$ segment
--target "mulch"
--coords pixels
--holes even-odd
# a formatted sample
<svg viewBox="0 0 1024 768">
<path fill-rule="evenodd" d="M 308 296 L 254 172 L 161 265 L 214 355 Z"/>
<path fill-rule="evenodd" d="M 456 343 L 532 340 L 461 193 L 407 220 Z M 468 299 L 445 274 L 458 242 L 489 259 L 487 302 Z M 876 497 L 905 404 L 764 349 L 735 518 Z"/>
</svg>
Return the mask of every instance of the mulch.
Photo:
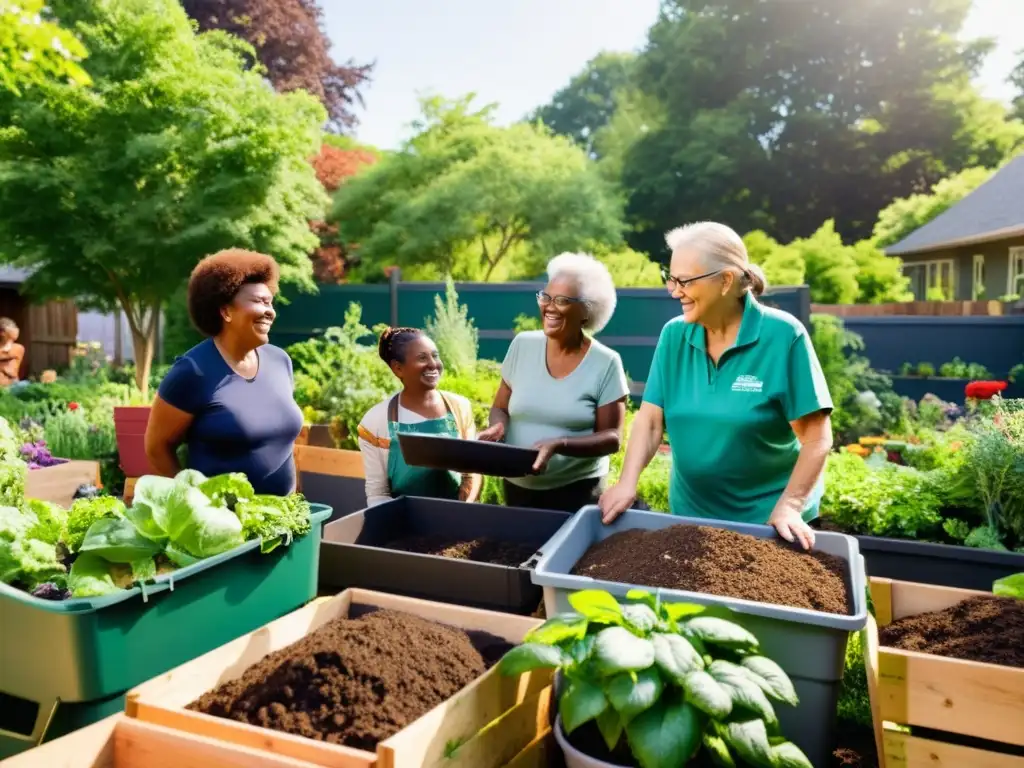
<svg viewBox="0 0 1024 768">
<path fill-rule="evenodd" d="M 466 632 L 417 617 L 388 610 L 378 610 L 360 617 L 334 620 L 290 646 L 270 654 L 239 677 L 206 694 L 187 708 L 192 710 L 282 732 L 369 751 L 479 677 L 494 659 L 485 659 Z"/>
<path fill-rule="evenodd" d="M 630 530 L 614 534 L 592 546 L 574 566 L 572 574 L 606 581 L 703 593 L 844 615 L 850 615 L 852 602 L 845 574 L 849 567 L 843 558 L 812 550 L 808 552 L 779 539 L 766 539 L 708 526 L 674 525 L 660 530 Z"/>
<path fill-rule="evenodd" d="M 1024 600 L 980 594 L 946 609 L 903 618 L 879 629 L 879 641 L 882 646 L 942 656 L 1019 668 L 1024 668 Z"/>
<path fill-rule="evenodd" d="M 539 544 L 526 544 L 519 542 L 504 542 L 485 537 L 468 539 L 441 534 L 430 534 L 403 537 L 386 543 L 382 546 L 387 549 L 446 557 L 513 567 L 517 567 L 531 558 L 537 551 Z"/>
</svg>

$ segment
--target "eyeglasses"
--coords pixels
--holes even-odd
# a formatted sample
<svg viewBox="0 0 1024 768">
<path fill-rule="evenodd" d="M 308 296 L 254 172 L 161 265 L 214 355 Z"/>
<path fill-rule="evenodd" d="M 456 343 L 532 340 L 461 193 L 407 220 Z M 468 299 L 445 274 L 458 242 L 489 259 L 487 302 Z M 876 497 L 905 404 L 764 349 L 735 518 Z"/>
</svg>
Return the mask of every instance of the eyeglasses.
<svg viewBox="0 0 1024 768">
<path fill-rule="evenodd" d="M 578 298 L 568 297 L 563 295 L 559 295 L 553 297 L 545 292 L 541 291 L 536 294 L 537 301 L 540 306 L 546 306 L 549 304 L 554 303 L 556 307 L 564 308 L 577 303 L 581 303 L 585 300 Z"/>
<path fill-rule="evenodd" d="M 683 289 L 696 282 L 709 277 L 719 274 L 722 270 L 717 270 L 690 278 L 684 279 L 672 276 L 665 267 L 661 267 L 661 276 L 668 290 L 672 291 L 678 288 Z"/>
</svg>

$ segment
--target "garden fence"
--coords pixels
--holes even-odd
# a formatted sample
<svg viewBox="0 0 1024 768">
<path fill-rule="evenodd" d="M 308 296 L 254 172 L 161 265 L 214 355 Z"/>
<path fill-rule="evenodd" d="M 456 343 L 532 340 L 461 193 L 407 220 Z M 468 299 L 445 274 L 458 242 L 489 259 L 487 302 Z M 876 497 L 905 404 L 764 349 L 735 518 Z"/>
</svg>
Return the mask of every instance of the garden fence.
<svg viewBox="0 0 1024 768">
<path fill-rule="evenodd" d="M 930 362 L 937 368 L 957 356 L 963 361 L 982 364 L 997 376 L 1005 377 L 1013 366 L 1024 361 L 1024 315 L 939 317 L 917 316 L 844 317 L 846 328 L 863 336 L 866 355 L 874 368 L 896 372 L 903 363 Z M 273 336 L 275 344 L 286 345 L 321 333 L 328 327 L 341 325 L 350 302 L 361 304 L 363 323 L 369 326 L 379 323 L 420 326 L 434 313 L 435 297 L 443 297 L 445 285 L 438 282 L 403 282 L 395 278 L 387 285 L 322 285 L 318 294 L 291 295 L 288 304 L 281 304 Z M 632 381 L 645 381 L 657 339 L 663 325 L 679 313 L 679 304 L 662 289 L 630 288 L 619 290 L 617 311 L 599 338 L 619 352 Z M 535 295 L 544 285 L 539 282 L 510 283 L 456 283 L 460 303 L 465 304 L 480 334 L 480 357 L 501 361 L 514 334 L 513 328 L 518 315 L 538 316 Z M 763 301 L 795 315 L 807 326 L 812 307 L 807 286 L 771 288 Z M 916 384 L 896 382 L 897 391 L 910 396 L 917 391 Z M 957 384 L 950 391 L 963 389 Z"/>
</svg>

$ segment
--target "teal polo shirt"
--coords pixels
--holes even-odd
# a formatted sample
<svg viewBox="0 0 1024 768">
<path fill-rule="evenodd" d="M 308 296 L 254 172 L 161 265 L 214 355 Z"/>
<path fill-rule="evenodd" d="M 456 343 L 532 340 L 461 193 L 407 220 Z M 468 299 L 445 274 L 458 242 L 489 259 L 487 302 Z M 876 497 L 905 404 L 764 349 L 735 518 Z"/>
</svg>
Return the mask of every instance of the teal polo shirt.
<svg viewBox="0 0 1024 768">
<path fill-rule="evenodd" d="M 673 514 L 760 524 L 766 523 L 789 480 L 801 448 L 789 422 L 817 411 L 833 409 L 831 397 L 819 362 L 806 329 L 793 315 L 764 306 L 749 293 L 745 299 L 741 324 L 736 341 L 714 365 L 706 352 L 704 327 L 676 318 L 663 326 L 642 399 L 662 409 L 672 454 L 670 509 Z M 803 516 L 806 521 L 816 518 L 824 486 L 822 477 L 808 500 Z"/>
</svg>

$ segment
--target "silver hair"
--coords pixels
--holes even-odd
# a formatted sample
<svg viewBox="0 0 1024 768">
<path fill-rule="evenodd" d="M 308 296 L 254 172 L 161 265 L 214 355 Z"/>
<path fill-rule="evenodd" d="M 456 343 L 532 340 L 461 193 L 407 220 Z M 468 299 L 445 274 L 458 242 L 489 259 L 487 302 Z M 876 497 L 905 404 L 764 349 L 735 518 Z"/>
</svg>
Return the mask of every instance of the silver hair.
<svg viewBox="0 0 1024 768">
<path fill-rule="evenodd" d="M 590 254 L 566 252 L 555 257 L 547 264 L 547 272 L 549 279 L 564 278 L 573 281 L 578 291 L 578 298 L 582 299 L 587 309 L 583 328 L 590 333 L 598 333 L 608 324 L 615 310 L 617 298 L 614 282 L 606 266 Z"/>
<path fill-rule="evenodd" d="M 693 249 L 698 253 L 707 267 L 712 270 L 718 269 L 730 271 L 740 279 L 745 290 L 749 290 L 756 296 L 763 294 L 767 287 L 767 280 L 761 267 L 751 262 L 742 238 L 731 228 L 723 224 L 714 222 L 697 222 L 672 230 L 666 234 L 665 240 L 673 254 L 682 249 Z"/>
</svg>

